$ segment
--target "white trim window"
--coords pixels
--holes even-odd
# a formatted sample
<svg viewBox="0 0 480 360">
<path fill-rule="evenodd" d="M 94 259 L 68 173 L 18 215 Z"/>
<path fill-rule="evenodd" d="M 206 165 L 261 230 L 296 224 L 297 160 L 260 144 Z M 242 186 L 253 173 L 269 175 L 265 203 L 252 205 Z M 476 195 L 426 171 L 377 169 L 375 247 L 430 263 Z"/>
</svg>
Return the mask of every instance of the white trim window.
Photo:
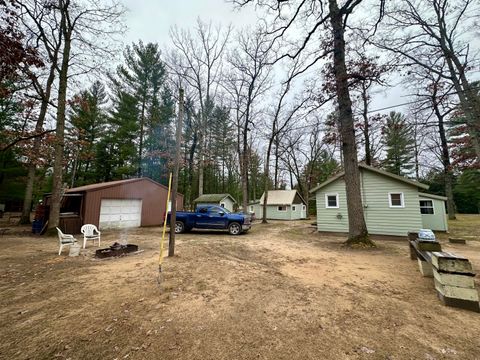
<svg viewBox="0 0 480 360">
<path fill-rule="evenodd" d="M 302 206 L 302 211 L 306 211 L 306 206 L 304 203 Z"/>
<path fill-rule="evenodd" d="M 292 205 L 292 212 L 296 212 L 296 205 Z"/>
<path fill-rule="evenodd" d="M 248 208 L 250 208 L 250 212 L 252 212 L 253 214 L 254 210 L 254 206 L 253 205 L 249 205 L 251 206 Z"/>
<path fill-rule="evenodd" d="M 220 206 L 223 208 L 225 208 L 225 203 L 220 203 Z"/>
<path fill-rule="evenodd" d="M 434 215 L 435 213 L 434 209 L 433 200 L 421 199 L 419 201 L 420 208 L 420 212 L 421 214 L 425 214 Z"/>
<path fill-rule="evenodd" d="M 287 207 L 286 205 L 282 205 L 277 207 L 278 212 L 287 212 Z"/>
<path fill-rule="evenodd" d="M 339 194 L 337 193 L 329 193 L 331 194 L 326 193 L 325 196 L 325 207 L 328 208 L 339 208 Z"/>
<path fill-rule="evenodd" d="M 389 207 L 392 208 L 403 208 L 405 207 L 404 200 L 404 196 L 403 192 L 390 192 L 388 195 L 389 203 Z"/>
</svg>

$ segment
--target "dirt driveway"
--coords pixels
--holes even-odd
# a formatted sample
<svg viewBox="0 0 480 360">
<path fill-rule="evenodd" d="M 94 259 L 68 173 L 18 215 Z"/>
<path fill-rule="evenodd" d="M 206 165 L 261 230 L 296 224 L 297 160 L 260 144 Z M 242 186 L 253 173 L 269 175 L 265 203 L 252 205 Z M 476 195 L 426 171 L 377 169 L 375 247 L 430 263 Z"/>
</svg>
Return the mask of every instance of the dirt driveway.
<svg viewBox="0 0 480 360">
<path fill-rule="evenodd" d="M 7 359 L 377 359 L 480 359 L 480 314 L 446 307 L 437 300 L 431 279 L 422 278 L 415 262 L 409 260 L 406 241 L 377 241 L 379 248 L 372 251 L 341 248 L 342 238 L 317 234 L 307 222 L 276 222 L 266 225 L 256 225 L 249 234 L 235 237 L 220 233 L 193 233 L 177 237 L 177 257 L 165 261 L 162 288 L 157 285 L 157 267 L 159 228 L 136 229 L 128 233 L 129 242 L 139 245 L 143 253 L 113 260 L 92 260 L 94 248 L 90 244 L 88 256 L 73 258 L 58 256 L 56 239 L 24 236 L 1 238 L 0 269 L 0 358 Z M 480 270 L 480 241 L 445 248 L 470 257 L 476 270 Z M 120 237 L 120 233 L 106 232 L 102 243 L 107 245 Z"/>
</svg>

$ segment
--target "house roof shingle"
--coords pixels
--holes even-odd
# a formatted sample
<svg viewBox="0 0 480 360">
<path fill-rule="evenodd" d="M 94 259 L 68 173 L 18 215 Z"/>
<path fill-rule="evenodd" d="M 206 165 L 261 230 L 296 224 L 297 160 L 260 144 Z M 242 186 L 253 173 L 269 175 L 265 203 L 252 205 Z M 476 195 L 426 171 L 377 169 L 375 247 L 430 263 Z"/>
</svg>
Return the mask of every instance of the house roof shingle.
<svg viewBox="0 0 480 360">
<path fill-rule="evenodd" d="M 429 187 L 428 185 L 412 180 L 402 176 L 396 175 L 380 169 L 364 164 L 359 164 L 359 167 L 376 173 L 409 184 L 416 187 L 424 189 L 428 189 Z M 344 176 L 345 173 L 343 171 L 338 174 L 332 177 L 310 190 L 310 193 L 314 193 L 320 189 L 331 183 Z"/>
<path fill-rule="evenodd" d="M 193 200 L 194 203 L 217 203 L 223 200 L 228 197 L 235 203 L 236 203 L 236 201 L 230 194 L 226 193 L 224 194 L 204 194 Z"/>
<path fill-rule="evenodd" d="M 294 199 L 297 194 L 303 202 L 306 204 L 304 200 L 299 193 L 295 190 L 269 190 L 268 193 L 267 205 L 288 205 L 293 204 Z M 264 195 L 263 193 L 259 201 L 262 205 L 264 200 Z"/>
<path fill-rule="evenodd" d="M 446 201 L 449 199 L 447 197 L 433 194 L 425 193 L 419 193 L 419 196 L 422 197 L 434 199 Z"/>
</svg>

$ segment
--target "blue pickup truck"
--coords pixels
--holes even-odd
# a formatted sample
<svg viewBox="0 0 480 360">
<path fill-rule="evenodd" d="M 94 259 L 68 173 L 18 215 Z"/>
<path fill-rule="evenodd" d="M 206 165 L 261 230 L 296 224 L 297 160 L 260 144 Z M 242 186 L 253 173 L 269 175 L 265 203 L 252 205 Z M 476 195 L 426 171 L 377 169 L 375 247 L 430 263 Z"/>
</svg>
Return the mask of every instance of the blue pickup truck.
<svg viewBox="0 0 480 360">
<path fill-rule="evenodd" d="M 175 233 L 181 233 L 192 230 L 193 228 L 200 229 L 220 229 L 227 230 L 232 235 L 238 235 L 248 231 L 251 227 L 251 216 L 238 213 L 233 213 L 223 207 L 212 205 L 207 205 L 203 206 L 198 206 L 195 212 L 186 212 L 178 211 L 176 214 Z M 167 222 L 170 223 L 170 212 L 168 215 Z"/>
</svg>

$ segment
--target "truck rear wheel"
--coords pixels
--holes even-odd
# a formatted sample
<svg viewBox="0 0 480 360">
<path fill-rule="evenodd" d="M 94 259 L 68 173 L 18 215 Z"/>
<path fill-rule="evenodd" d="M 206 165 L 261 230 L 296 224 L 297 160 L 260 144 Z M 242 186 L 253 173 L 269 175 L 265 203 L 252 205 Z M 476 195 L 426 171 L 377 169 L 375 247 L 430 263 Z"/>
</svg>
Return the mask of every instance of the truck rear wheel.
<svg viewBox="0 0 480 360">
<path fill-rule="evenodd" d="M 185 230 L 185 226 L 183 222 L 181 221 L 176 221 L 175 226 L 175 233 L 183 233 Z"/>
<path fill-rule="evenodd" d="M 232 222 L 229 226 L 228 228 L 229 234 L 234 235 L 238 235 L 242 232 L 241 231 L 242 228 L 240 224 L 236 222 Z"/>
</svg>

